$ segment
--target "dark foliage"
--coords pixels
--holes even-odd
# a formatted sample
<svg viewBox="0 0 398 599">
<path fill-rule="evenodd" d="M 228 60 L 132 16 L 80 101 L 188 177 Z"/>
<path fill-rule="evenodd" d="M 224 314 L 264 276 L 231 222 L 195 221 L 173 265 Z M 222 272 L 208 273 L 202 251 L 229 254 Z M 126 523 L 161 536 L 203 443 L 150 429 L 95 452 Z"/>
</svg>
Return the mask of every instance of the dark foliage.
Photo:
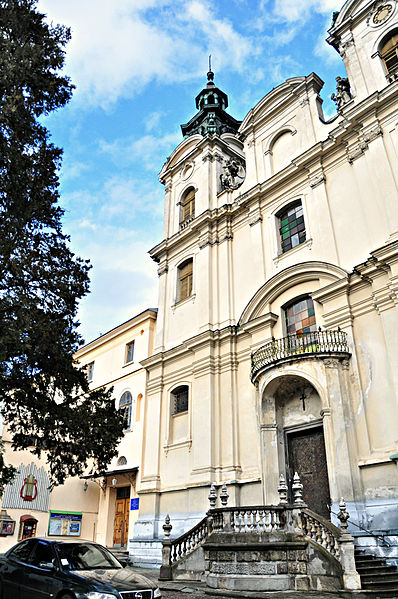
<svg viewBox="0 0 398 599">
<path fill-rule="evenodd" d="M 72 356 L 82 342 L 76 328 L 77 301 L 89 291 L 89 263 L 73 255 L 68 246 L 68 237 L 62 233 L 61 219 L 63 212 L 58 205 L 58 173 L 62 151 L 51 143 L 49 133 L 39 118 L 67 104 L 72 94 L 73 86 L 61 72 L 64 61 L 65 46 L 71 37 L 67 27 L 48 25 L 36 8 L 36 0 L 0 0 L 0 402 L 15 449 L 29 448 L 38 456 L 45 447 L 51 477 L 54 484 L 62 483 L 68 475 L 80 475 L 90 459 L 94 457 L 97 471 L 105 470 L 122 435 L 123 423 L 109 392 L 102 389 L 90 392 L 85 371 L 74 362 Z M 0 487 L 9 480 L 13 473 L 0 458 Z"/>
</svg>

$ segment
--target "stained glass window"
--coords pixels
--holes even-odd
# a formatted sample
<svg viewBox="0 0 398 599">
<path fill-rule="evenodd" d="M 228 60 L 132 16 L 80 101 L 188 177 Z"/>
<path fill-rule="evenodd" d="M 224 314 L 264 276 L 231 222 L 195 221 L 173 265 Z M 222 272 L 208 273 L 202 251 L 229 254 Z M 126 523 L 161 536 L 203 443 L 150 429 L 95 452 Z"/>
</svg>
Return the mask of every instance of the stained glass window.
<svg viewBox="0 0 398 599">
<path fill-rule="evenodd" d="M 281 251 L 283 253 L 302 243 L 306 240 L 306 233 L 302 206 L 300 201 L 288 207 L 282 212 L 279 215 L 279 228 L 281 244 Z"/>
<path fill-rule="evenodd" d="M 316 326 L 314 306 L 311 298 L 307 297 L 293 303 L 285 308 L 285 312 L 286 330 L 288 335 L 298 335 L 309 332 L 316 331 Z"/>
</svg>

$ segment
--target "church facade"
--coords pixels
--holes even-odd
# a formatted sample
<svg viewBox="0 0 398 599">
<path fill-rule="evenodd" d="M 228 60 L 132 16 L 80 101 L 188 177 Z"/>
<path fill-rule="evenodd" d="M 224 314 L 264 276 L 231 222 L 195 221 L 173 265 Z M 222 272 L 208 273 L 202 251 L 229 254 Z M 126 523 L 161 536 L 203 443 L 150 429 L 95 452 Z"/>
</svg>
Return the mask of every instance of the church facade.
<svg viewBox="0 0 398 599">
<path fill-rule="evenodd" d="M 320 96 L 323 83 L 316 74 L 292 78 L 272 90 L 239 122 L 227 113 L 228 99 L 209 70 L 207 86 L 196 97 L 197 114 L 182 128 L 184 139 L 164 165 L 159 177 L 165 188 L 164 239 L 149 253 L 158 264 L 159 301 L 153 354 L 142 362 L 148 373 L 140 481 L 137 490 L 141 507 L 128 548 L 135 564 L 159 564 L 163 521 L 169 513 L 174 537 L 192 527 L 207 512 L 210 484 L 227 485 L 231 506 L 277 504 L 280 473 L 290 481 L 296 471 L 300 474 L 306 504 L 316 512 L 334 520 L 343 496 L 351 516 L 350 530 L 361 545 L 396 544 L 398 525 L 398 107 L 398 9 L 396 0 L 348 0 L 335 18 L 327 40 L 343 58 L 348 78 L 337 78 L 337 115 L 326 121 Z"/>
</svg>

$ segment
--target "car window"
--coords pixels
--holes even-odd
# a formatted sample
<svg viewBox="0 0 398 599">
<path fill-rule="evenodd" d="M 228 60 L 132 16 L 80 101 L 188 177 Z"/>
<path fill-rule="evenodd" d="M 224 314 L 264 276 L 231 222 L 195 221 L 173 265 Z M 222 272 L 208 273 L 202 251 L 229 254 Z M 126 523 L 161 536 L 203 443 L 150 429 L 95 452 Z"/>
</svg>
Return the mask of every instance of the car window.
<svg viewBox="0 0 398 599">
<path fill-rule="evenodd" d="M 54 565 L 55 561 L 55 556 L 51 545 L 43 541 L 38 541 L 28 559 L 28 564 L 38 567 L 44 563 Z"/>
<path fill-rule="evenodd" d="M 74 543 L 72 544 L 67 543 L 58 545 L 58 552 L 63 569 L 77 570 L 98 569 L 96 568 L 107 569 L 123 568 L 121 565 L 108 550 L 101 546 L 91 543 Z"/>
<path fill-rule="evenodd" d="M 14 559 L 23 562 L 27 562 L 32 549 L 32 547 L 35 542 L 31 540 L 19 543 L 8 555 L 9 559 Z"/>
</svg>

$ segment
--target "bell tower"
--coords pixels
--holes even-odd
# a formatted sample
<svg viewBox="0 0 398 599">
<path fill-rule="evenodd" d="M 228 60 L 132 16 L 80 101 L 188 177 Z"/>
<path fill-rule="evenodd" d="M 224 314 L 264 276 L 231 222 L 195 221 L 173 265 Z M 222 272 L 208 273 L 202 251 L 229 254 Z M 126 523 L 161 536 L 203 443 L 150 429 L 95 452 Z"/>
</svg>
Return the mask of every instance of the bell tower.
<svg viewBox="0 0 398 599">
<path fill-rule="evenodd" d="M 381 90 L 398 79 L 398 13 L 397 0 L 352 0 L 345 3 L 340 13 L 334 13 L 332 25 L 327 42 L 334 47 L 341 56 L 345 65 L 354 101 L 358 102 L 363 100 L 375 92 Z"/>
<path fill-rule="evenodd" d="M 164 240 L 150 252 L 153 259 L 159 263 L 159 307 L 155 348 L 161 350 L 174 346 L 199 330 L 203 331 L 236 323 L 228 297 L 230 285 L 227 280 L 220 300 L 218 296 L 219 288 L 218 261 L 223 262 L 227 247 L 231 240 L 228 203 L 232 202 L 232 190 L 237 188 L 245 179 L 245 159 L 243 151 L 243 144 L 238 135 L 240 122 L 227 113 L 228 95 L 214 83 L 214 74 L 209 64 L 206 85 L 195 98 L 197 113 L 186 123 L 181 125 L 183 140 L 164 164 L 159 179 L 165 186 Z M 223 263 L 220 267 L 224 272 L 227 266 Z"/>
</svg>

